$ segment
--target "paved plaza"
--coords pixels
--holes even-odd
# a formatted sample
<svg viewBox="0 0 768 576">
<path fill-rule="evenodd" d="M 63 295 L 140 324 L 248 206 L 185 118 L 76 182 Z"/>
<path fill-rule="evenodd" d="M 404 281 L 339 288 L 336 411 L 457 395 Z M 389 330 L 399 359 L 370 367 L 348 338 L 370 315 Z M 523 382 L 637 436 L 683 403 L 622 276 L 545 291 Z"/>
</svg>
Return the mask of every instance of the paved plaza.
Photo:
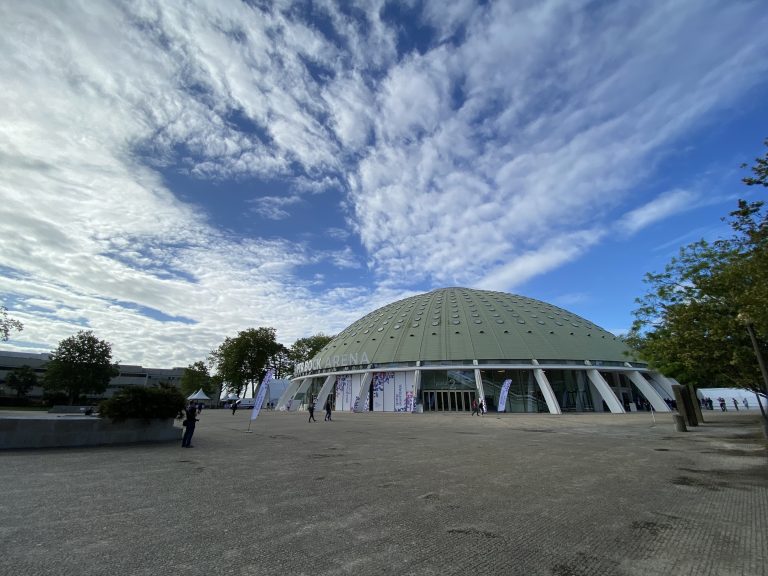
<svg viewBox="0 0 768 576">
<path fill-rule="evenodd" d="M 249 411 L 204 410 L 189 450 L 173 444 L 0 452 L 0 535 L 1 573 L 9 575 L 355 575 L 468 575 L 472 574 L 577 576 L 596 575 L 755 576 L 768 574 L 768 460 L 756 413 L 706 412 L 707 424 L 686 433 L 675 433 L 671 415 L 657 415 L 655 425 L 648 413 L 620 415 L 487 415 L 481 418 L 463 414 L 335 414 L 333 422 L 306 423 L 307 414 L 262 412 L 248 434 Z"/>
</svg>

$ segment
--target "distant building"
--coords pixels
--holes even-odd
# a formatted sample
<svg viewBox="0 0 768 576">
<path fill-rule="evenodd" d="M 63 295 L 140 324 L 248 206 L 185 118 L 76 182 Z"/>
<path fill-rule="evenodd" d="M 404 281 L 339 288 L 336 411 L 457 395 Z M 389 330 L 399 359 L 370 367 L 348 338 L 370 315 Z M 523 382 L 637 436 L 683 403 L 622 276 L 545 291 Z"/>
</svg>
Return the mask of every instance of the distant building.
<svg viewBox="0 0 768 576">
<path fill-rule="evenodd" d="M 359 412 L 470 412 L 476 400 L 481 400 L 488 411 L 528 413 L 599 412 L 621 413 L 649 409 L 668 413 L 673 381 L 654 371 L 634 355 L 620 338 L 571 312 L 548 303 L 513 294 L 462 288 L 445 288 L 397 301 L 371 312 L 338 334 L 312 359 L 296 366 L 292 384 L 280 398 L 277 409 L 292 410 L 304 408 L 309 401 L 322 408 L 329 397 L 336 410 Z"/>
<path fill-rule="evenodd" d="M 156 386 L 163 382 L 178 387 L 185 368 L 147 368 L 136 365 L 119 365 L 119 375 L 111 379 L 107 389 L 103 395 L 90 397 L 95 400 L 108 398 L 121 389 L 130 386 Z M 45 365 L 50 359 L 50 353 L 31 353 L 7 351 L 0 351 L 0 396 L 15 396 L 17 392 L 5 384 L 8 373 L 17 368 L 26 365 L 35 371 L 40 381 L 45 373 Z M 40 398 L 43 394 L 42 387 L 35 387 L 25 395 L 29 398 Z"/>
</svg>

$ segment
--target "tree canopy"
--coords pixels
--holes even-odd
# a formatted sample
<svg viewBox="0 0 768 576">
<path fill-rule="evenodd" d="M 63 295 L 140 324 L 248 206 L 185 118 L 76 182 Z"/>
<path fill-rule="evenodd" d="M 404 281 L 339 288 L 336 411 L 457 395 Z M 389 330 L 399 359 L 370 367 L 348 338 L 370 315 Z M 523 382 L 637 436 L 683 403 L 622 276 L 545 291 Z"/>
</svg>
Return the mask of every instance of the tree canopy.
<svg viewBox="0 0 768 576">
<path fill-rule="evenodd" d="M 76 335 L 63 339 L 51 355 L 51 360 L 47 363 L 43 386 L 49 392 L 65 391 L 72 405 L 84 394 L 102 394 L 106 389 L 111 378 L 119 374 L 117 366 L 112 364 L 112 352 L 110 343 L 99 339 L 90 331 L 80 331 Z"/>
<path fill-rule="evenodd" d="M 725 218 L 733 232 L 731 236 L 711 242 L 701 240 L 681 248 L 679 255 L 669 262 L 662 273 L 648 273 L 645 279 L 650 288 L 644 296 L 636 300 L 639 306 L 634 312 L 635 320 L 627 341 L 639 354 L 662 372 L 683 382 L 699 386 L 741 387 L 763 394 L 768 393 L 767 384 L 761 374 L 758 358 L 768 353 L 768 216 L 763 200 L 750 201 L 739 200 L 737 209 Z M 768 187 L 768 152 L 752 168 L 753 176 L 742 179 L 747 185 Z M 756 335 L 756 345 L 751 340 L 748 329 Z"/>
<path fill-rule="evenodd" d="M 208 368 L 205 363 L 201 361 L 197 361 L 187 367 L 181 377 L 180 384 L 180 391 L 186 397 L 196 392 L 201 388 L 209 397 L 214 397 L 217 392 L 216 385 L 210 376 Z"/>
<path fill-rule="evenodd" d="M 321 333 L 314 335 L 296 340 L 290 349 L 290 355 L 291 359 L 295 364 L 307 361 L 311 359 L 327 344 L 335 337 Z"/>
<path fill-rule="evenodd" d="M 19 331 L 23 330 L 23 324 L 19 321 L 8 316 L 7 308 L 4 306 L 0 306 L 0 341 L 9 341 L 11 330 Z"/>
<path fill-rule="evenodd" d="M 230 392 L 240 395 L 249 383 L 252 388 L 252 393 L 255 393 L 256 384 L 262 380 L 268 369 L 268 365 L 283 347 L 277 342 L 275 329 L 268 327 L 246 329 L 233 338 L 228 337 L 216 350 L 212 351 L 210 356 L 211 362 L 216 368 L 218 374 Z"/>
<path fill-rule="evenodd" d="M 6 384 L 17 392 L 18 397 L 24 396 L 31 389 L 38 384 L 37 376 L 32 368 L 27 365 L 23 365 L 12 370 L 6 377 Z"/>
</svg>

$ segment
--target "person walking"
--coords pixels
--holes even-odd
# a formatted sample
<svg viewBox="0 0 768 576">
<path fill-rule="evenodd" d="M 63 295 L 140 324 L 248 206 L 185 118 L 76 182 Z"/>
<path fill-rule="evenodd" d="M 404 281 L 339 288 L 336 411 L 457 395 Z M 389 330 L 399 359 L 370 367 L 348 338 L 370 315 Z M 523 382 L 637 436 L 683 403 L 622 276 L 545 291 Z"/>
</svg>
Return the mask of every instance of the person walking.
<svg viewBox="0 0 768 576">
<path fill-rule="evenodd" d="M 238 407 L 239 402 L 238 401 L 234 401 L 232 404 L 232 413 L 234 416 L 236 412 Z"/>
<path fill-rule="evenodd" d="M 478 402 L 478 415 L 483 416 L 485 412 L 485 409 L 484 404 L 482 399 L 481 398 Z"/>
<path fill-rule="evenodd" d="M 478 408 L 478 404 L 477 399 L 473 399 L 471 404 L 472 410 L 471 415 L 479 415 Z"/>
<path fill-rule="evenodd" d="M 308 422 L 316 422 L 316 420 L 314 416 L 314 411 L 315 407 L 314 402 L 309 402 L 308 407 L 309 417 Z"/>
<path fill-rule="evenodd" d="M 197 417 L 197 407 L 194 402 L 190 402 L 185 412 L 185 419 L 183 423 L 185 430 L 182 440 L 182 447 L 191 448 L 191 440 L 195 430 L 196 422 L 198 421 Z"/>
<path fill-rule="evenodd" d="M 330 397 L 326 400 L 325 407 L 325 412 L 326 412 L 324 421 L 332 421 L 331 414 L 331 409 L 332 411 Z"/>
<path fill-rule="evenodd" d="M 724 398 L 723 397 L 719 397 L 718 400 L 721 411 L 727 411 L 726 402 Z"/>
</svg>

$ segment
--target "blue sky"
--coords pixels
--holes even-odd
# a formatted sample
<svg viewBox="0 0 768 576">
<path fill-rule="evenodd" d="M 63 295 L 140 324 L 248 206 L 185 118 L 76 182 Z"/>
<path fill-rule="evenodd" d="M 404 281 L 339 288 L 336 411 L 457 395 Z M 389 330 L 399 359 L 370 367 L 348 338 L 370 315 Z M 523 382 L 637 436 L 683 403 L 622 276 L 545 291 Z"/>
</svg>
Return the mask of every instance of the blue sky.
<svg viewBox="0 0 768 576">
<path fill-rule="evenodd" d="M 575 1 L 240 2 L 222 1 L 147 2 L 1 2 L 0 20 L 0 300 L 26 328 L 3 348 L 43 352 L 84 327 L 112 343 L 115 360 L 152 366 L 183 366 L 206 357 L 223 339 L 249 327 L 272 326 L 283 344 L 320 332 L 335 334 L 365 313 L 398 299 L 447 285 L 514 292 L 560 305 L 618 334 L 628 329 L 645 272 L 659 271 L 684 243 L 729 233 L 720 218 L 752 191 L 740 184 L 741 166 L 763 153 L 768 95 L 768 9 L 762 1 L 579 2 Z"/>
</svg>

